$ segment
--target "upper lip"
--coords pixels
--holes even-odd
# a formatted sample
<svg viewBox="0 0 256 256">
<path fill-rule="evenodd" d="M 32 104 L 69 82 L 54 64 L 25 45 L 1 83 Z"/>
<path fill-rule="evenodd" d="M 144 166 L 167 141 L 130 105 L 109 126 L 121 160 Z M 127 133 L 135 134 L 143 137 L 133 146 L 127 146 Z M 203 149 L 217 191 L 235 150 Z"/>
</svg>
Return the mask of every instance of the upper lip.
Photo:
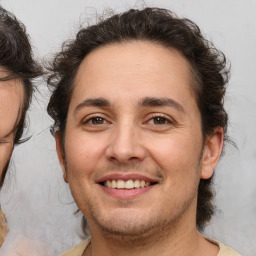
<svg viewBox="0 0 256 256">
<path fill-rule="evenodd" d="M 158 179 L 154 179 L 140 174 L 132 173 L 113 173 L 104 176 L 96 180 L 96 183 L 100 183 L 104 182 L 108 180 L 125 180 L 123 181 L 132 180 L 143 180 L 147 182 L 154 183 L 160 182 L 159 181 Z"/>
</svg>

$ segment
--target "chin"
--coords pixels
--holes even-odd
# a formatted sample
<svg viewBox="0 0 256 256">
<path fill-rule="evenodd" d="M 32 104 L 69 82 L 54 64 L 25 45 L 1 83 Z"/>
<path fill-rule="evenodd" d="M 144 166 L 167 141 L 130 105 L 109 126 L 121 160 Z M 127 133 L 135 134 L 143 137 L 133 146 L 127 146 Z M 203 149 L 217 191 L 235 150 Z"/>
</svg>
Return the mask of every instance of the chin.
<svg viewBox="0 0 256 256">
<path fill-rule="evenodd" d="M 110 209 L 103 211 L 99 209 L 91 209 L 90 213 L 87 219 L 90 227 L 92 224 L 105 233 L 108 233 L 113 235 L 126 236 L 135 236 L 145 232 L 151 229 L 152 224 L 156 222 L 152 220 L 152 214 L 147 214 L 139 209 L 120 208 L 118 209 Z"/>
<path fill-rule="evenodd" d="M 113 212 L 108 211 L 103 215 L 98 211 L 95 215 L 95 212 L 91 212 L 90 220 L 94 225 L 92 226 L 97 226 L 97 229 L 101 231 L 106 236 L 114 238 L 116 240 L 120 240 L 126 239 L 130 240 L 137 239 L 141 239 L 152 236 L 160 230 L 164 230 L 166 226 L 169 227 L 171 223 L 175 222 L 172 217 L 167 220 L 161 216 L 155 214 L 151 211 L 146 212 L 137 209 L 125 209 L 120 209 Z"/>
<path fill-rule="evenodd" d="M 140 237 L 146 234 L 151 233 L 154 229 L 154 225 L 149 225 L 149 223 L 138 223 L 138 221 L 134 222 L 131 222 L 127 220 L 120 221 L 115 220 L 115 223 L 113 220 L 112 225 L 108 225 L 110 224 L 110 222 L 106 223 L 97 223 L 100 229 L 106 234 L 111 236 L 124 237 Z"/>
</svg>

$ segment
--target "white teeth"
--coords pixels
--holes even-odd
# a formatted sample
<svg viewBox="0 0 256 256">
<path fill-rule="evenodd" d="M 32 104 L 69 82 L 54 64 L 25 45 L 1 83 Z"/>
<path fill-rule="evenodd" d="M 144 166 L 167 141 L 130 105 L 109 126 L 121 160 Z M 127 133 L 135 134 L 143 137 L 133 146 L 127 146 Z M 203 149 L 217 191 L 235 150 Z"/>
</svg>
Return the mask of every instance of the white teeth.
<svg viewBox="0 0 256 256">
<path fill-rule="evenodd" d="M 133 180 L 129 180 L 125 182 L 125 187 L 126 189 L 130 189 L 134 188 L 134 184 Z"/>
<path fill-rule="evenodd" d="M 112 185 L 111 183 L 112 187 L 111 185 L 112 188 L 117 188 L 117 184 L 116 180 L 112 180 Z"/>
<path fill-rule="evenodd" d="M 113 187 L 111 185 L 111 181 L 108 180 L 106 183 L 107 188 L 108 187 Z"/>
<path fill-rule="evenodd" d="M 110 188 L 125 189 L 141 188 L 149 186 L 151 183 L 147 181 L 147 182 L 143 180 L 133 180 L 131 179 L 126 181 L 122 180 L 108 180 L 105 182 L 104 183 L 105 186 Z"/>
<path fill-rule="evenodd" d="M 135 180 L 134 182 L 134 186 L 135 188 L 139 188 L 140 186 L 140 181 L 139 180 Z"/>
<path fill-rule="evenodd" d="M 122 180 L 118 180 L 117 183 L 117 188 L 121 189 L 124 188 L 125 188 L 125 182 Z"/>
</svg>

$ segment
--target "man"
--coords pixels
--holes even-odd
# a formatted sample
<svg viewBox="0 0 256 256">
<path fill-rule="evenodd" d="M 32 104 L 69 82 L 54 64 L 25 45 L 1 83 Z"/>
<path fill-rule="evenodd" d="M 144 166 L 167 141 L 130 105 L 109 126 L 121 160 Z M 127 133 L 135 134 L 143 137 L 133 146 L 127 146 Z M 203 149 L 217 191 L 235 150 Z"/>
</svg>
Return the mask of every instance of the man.
<svg viewBox="0 0 256 256">
<path fill-rule="evenodd" d="M 212 256 L 239 255 L 220 243 L 204 238 L 197 230 L 202 230 L 214 212 L 211 178 L 222 151 L 223 144 L 227 139 L 227 123 L 228 117 L 222 105 L 229 73 L 224 55 L 203 37 L 198 27 L 192 21 L 178 18 L 168 10 L 153 8 L 147 8 L 143 10 L 130 10 L 122 14 L 115 15 L 95 25 L 80 30 L 75 40 L 66 44 L 61 52 L 55 57 L 48 82 L 54 89 L 48 107 L 48 112 L 55 122 L 51 130 L 55 133 L 57 152 L 63 171 L 65 181 L 69 183 L 72 194 L 79 208 L 86 218 L 92 237 L 63 255 L 95 256 L 108 255 L 165 255 L 182 256 L 205 255 Z"/>
<path fill-rule="evenodd" d="M 15 144 L 18 144 L 22 142 L 21 138 L 23 133 L 25 122 L 25 115 L 31 101 L 33 89 L 32 80 L 41 74 L 41 68 L 33 59 L 31 46 L 23 24 L 18 21 L 15 16 L 10 13 L 0 6 L 0 114 L 1 118 L 0 127 L 0 190 L 3 185 L 12 152 Z M 5 219 L 0 206 L 0 246 L 1 246 L 6 236 L 8 229 Z"/>
</svg>

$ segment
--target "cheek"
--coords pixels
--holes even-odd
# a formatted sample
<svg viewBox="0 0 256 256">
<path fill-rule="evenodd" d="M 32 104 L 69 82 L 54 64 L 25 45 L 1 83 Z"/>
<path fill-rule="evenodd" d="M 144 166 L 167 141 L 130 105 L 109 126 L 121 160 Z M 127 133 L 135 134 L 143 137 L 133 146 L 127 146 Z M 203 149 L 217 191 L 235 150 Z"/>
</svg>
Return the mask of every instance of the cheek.
<svg viewBox="0 0 256 256">
<path fill-rule="evenodd" d="M 183 135 L 179 135 L 171 135 L 167 137 L 167 136 L 160 138 L 159 136 L 154 138 L 150 137 L 150 142 L 147 147 L 152 155 L 157 158 L 161 158 L 162 163 L 174 162 L 182 164 L 189 163 L 194 158 L 194 162 L 198 157 L 200 150 L 201 145 L 200 143 L 200 139 L 197 141 L 190 136 Z"/>
<path fill-rule="evenodd" d="M 3 170 L 7 163 L 10 159 L 12 151 L 13 145 L 12 143 L 7 143 L 9 144 L 5 143 L 7 144 L 0 144 L 0 175 L 2 175 Z"/>
<path fill-rule="evenodd" d="M 169 181 L 174 185 L 174 183 L 180 183 L 185 184 L 185 181 L 197 178 L 199 172 L 200 158 L 201 147 L 200 140 L 196 141 L 192 136 L 186 136 L 182 134 L 174 136 L 167 137 L 161 139 L 157 138 L 153 139 L 151 137 L 150 141 L 149 152 L 151 157 L 164 172 Z"/>
<path fill-rule="evenodd" d="M 87 177 L 92 174 L 97 167 L 104 152 L 103 146 L 104 144 L 103 142 L 97 139 L 92 138 L 83 134 L 79 136 L 78 131 L 74 136 L 66 135 L 66 138 L 72 138 L 65 141 L 65 151 L 67 163 L 68 173 L 69 178 L 78 178 Z"/>
<path fill-rule="evenodd" d="M 15 84 L 15 83 L 15 81 L 9 81 L 14 83 L 14 84 L 12 85 L 5 84 L 7 85 L 0 84 L 0 114 L 1 118 L 0 127 L 0 136 L 2 136 L 9 133 L 14 127 L 18 117 L 19 117 L 19 111 L 20 111 L 22 107 L 22 103 L 24 99 L 23 92 L 23 86 L 20 84 Z"/>
</svg>

